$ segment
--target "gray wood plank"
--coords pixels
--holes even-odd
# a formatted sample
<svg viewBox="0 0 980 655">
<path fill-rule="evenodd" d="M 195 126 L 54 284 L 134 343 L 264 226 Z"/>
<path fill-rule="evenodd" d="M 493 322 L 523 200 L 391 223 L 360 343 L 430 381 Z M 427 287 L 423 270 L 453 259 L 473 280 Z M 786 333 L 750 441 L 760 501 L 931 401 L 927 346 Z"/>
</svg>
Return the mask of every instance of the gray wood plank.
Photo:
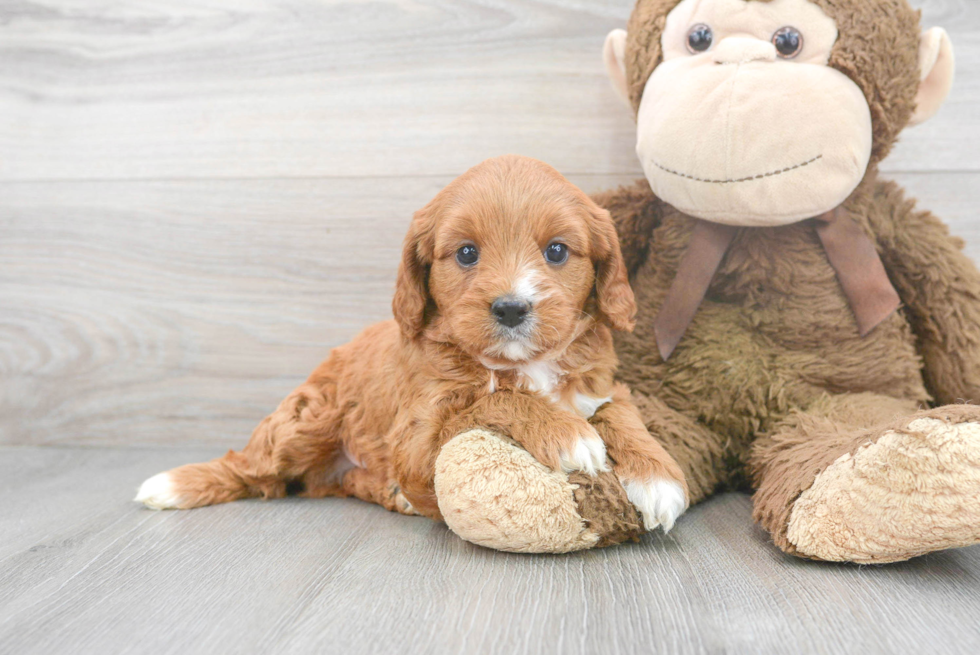
<svg viewBox="0 0 980 655">
<path fill-rule="evenodd" d="M 389 317 L 391 294 L 402 238 L 410 218 L 451 176 L 409 178 L 0 184 L 0 444 L 70 443 L 130 445 L 202 444 L 239 447 L 257 422 L 335 346 L 350 340 L 364 326 Z M 980 257 L 980 227 L 975 214 L 980 202 L 980 174 L 902 174 L 901 181 L 967 238 L 971 255 Z M 632 176 L 573 176 L 572 180 L 591 191 L 629 182 Z"/>
<path fill-rule="evenodd" d="M 410 215 L 438 190 L 439 183 L 423 178 L 405 182 L 393 180 L 150 183 L 131 186 L 125 184 L 7 185 L 0 194 L 1 258 L 0 282 L 3 384 L 0 388 L 3 442 L 48 442 L 62 438 L 129 443 L 164 442 L 176 438 L 207 443 L 233 435 L 240 441 L 271 403 L 301 381 L 332 346 L 348 340 L 367 324 L 388 318 L 394 271 Z"/>
<path fill-rule="evenodd" d="M 233 2 L 74 3 L 66 0 L 26 1 L 0 4 L 0 180 L 288 177 L 368 175 L 455 174 L 487 157 L 512 152 L 535 156 L 571 173 L 637 173 L 632 118 L 614 97 L 602 69 L 600 51 L 606 32 L 625 25 L 632 0 L 465 0 L 435 0 L 320 3 L 308 0 L 279 4 L 256 0 Z M 946 25 L 956 43 L 959 66 L 957 85 L 948 104 L 934 121 L 908 132 L 885 167 L 895 171 L 978 170 L 977 137 L 980 131 L 980 5 L 972 0 L 914 0 L 924 11 L 924 23 Z"/>
<path fill-rule="evenodd" d="M 947 552 L 888 567 L 833 566 L 782 556 L 751 523 L 748 496 L 727 493 L 691 510 L 669 536 L 649 535 L 641 543 L 565 556 L 524 556 L 494 552 L 463 543 L 442 526 L 425 519 L 395 515 L 352 499 L 250 501 L 186 512 L 153 513 L 127 501 L 138 481 L 157 470 L 206 455 L 202 450 L 9 448 L 0 448 L 0 486 L 8 503 L 0 521 L 5 537 L 0 554 L 0 644 L 10 653 L 265 653 L 269 652 L 422 653 L 850 653 L 975 652 L 980 646 L 980 547 Z"/>
</svg>

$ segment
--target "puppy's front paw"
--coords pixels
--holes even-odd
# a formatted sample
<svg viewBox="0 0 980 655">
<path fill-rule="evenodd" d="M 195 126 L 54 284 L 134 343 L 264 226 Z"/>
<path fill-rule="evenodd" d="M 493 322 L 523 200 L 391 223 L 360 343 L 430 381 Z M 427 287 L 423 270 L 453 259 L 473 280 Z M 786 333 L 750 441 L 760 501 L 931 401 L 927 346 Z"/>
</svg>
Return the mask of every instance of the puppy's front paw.
<svg viewBox="0 0 980 655">
<path fill-rule="evenodd" d="M 687 509 L 688 501 L 683 486 L 679 483 L 673 480 L 662 478 L 652 478 L 645 482 L 626 480 L 622 482 L 628 498 L 642 515 L 645 528 L 650 532 L 659 526 L 663 527 L 665 534 L 672 528 L 677 518 Z"/>
<path fill-rule="evenodd" d="M 578 471 L 582 471 L 594 477 L 599 472 L 605 472 L 610 470 L 606 458 L 606 446 L 595 430 L 589 426 L 591 433 L 575 438 L 570 448 L 560 450 L 559 463 L 562 470 L 567 473 Z"/>
<path fill-rule="evenodd" d="M 179 508 L 180 498 L 176 492 L 169 471 L 155 475 L 143 482 L 134 500 L 143 503 L 146 507 L 158 510 Z"/>
</svg>

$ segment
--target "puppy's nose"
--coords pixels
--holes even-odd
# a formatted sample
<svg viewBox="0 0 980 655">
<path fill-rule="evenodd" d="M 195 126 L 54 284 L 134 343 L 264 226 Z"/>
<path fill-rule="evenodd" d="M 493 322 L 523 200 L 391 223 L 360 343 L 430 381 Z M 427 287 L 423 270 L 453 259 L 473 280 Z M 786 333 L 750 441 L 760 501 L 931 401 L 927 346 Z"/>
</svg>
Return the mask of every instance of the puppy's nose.
<svg viewBox="0 0 980 655">
<path fill-rule="evenodd" d="M 508 327 L 515 327 L 523 323 L 530 308 L 529 303 L 511 298 L 505 297 L 495 299 L 491 306 L 491 312 L 495 316 L 498 323 Z"/>
</svg>

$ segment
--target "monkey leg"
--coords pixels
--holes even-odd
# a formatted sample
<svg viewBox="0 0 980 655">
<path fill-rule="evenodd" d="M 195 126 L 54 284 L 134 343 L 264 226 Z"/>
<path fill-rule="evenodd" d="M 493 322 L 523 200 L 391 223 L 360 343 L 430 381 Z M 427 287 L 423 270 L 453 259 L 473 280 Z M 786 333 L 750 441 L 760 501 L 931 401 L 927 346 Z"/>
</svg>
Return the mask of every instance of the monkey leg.
<svg viewBox="0 0 980 655">
<path fill-rule="evenodd" d="M 775 544 L 785 552 L 813 559 L 873 563 L 899 562 L 928 552 L 980 543 L 980 406 L 953 405 L 918 412 L 916 403 L 868 393 L 823 396 L 806 411 L 794 412 L 754 444 L 749 467 L 757 488 L 754 498 L 754 517 L 771 535 Z"/>
<path fill-rule="evenodd" d="M 729 481 L 731 467 L 726 447 L 729 439 L 712 431 L 702 424 L 670 408 L 658 398 L 633 391 L 631 398 L 638 408 L 645 426 L 650 433 L 674 459 L 685 476 L 691 506 L 701 501 Z"/>
</svg>

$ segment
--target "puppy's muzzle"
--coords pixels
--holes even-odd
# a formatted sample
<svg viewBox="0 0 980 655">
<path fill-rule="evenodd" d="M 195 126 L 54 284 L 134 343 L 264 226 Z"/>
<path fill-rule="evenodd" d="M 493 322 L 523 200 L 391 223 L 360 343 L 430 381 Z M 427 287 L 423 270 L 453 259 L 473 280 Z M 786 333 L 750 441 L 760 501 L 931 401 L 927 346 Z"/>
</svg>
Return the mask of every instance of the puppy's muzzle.
<svg viewBox="0 0 980 655">
<path fill-rule="evenodd" d="M 505 296 L 496 299 L 491 305 L 491 312 L 499 324 L 512 328 L 516 327 L 524 323 L 531 308 L 528 302 Z"/>
</svg>

